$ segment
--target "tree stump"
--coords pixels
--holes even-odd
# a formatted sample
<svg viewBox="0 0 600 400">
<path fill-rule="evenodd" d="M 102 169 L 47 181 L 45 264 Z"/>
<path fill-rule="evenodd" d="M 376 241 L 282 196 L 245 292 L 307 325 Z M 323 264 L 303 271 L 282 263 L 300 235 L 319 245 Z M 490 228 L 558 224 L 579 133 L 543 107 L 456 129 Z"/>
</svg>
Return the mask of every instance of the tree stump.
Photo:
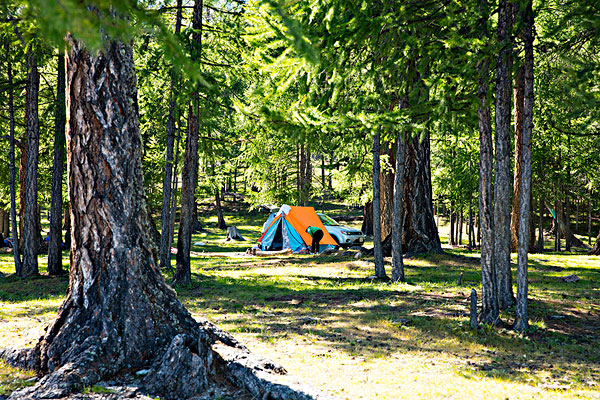
<svg viewBox="0 0 600 400">
<path fill-rule="evenodd" d="M 227 241 L 232 240 L 244 241 L 245 240 L 242 236 L 236 226 L 230 226 L 228 227 L 227 228 Z"/>
<path fill-rule="evenodd" d="M 475 290 L 476 289 L 472 289 L 470 297 L 470 325 L 473 330 L 477 330 L 478 328 L 477 302 L 477 294 Z"/>
</svg>

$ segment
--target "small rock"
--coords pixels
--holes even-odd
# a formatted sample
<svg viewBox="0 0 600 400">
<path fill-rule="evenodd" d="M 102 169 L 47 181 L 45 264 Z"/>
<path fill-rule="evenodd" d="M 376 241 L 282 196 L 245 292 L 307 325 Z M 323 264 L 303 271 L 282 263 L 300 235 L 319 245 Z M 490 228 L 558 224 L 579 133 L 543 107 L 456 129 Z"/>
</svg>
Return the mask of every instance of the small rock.
<svg viewBox="0 0 600 400">
<path fill-rule="evenodd" d="M 324 250 L 319 254 L 325 255 L 332 254 L 336 252 L 336 249 L 334 248 L 328 248 Z"/>
<path fill-rule="evenodd" d="M 144 370 L 139 370 L 135 372 L 135 375 L 138 376 L 143 376 L 147 375 L 150 371 L 150 369 L 142 369 Z"/>
<path fill-rule="evenodd" d="M 362 256 L 362 254 L 359 250 L 354 256 L 355 261 L 356 260 L 359 260 Z"/>
<path fill-rule="evenodd" d="M 573 274 L 559 278 L 565 282 L 570 283 L 580 281 L 578 280 L 582 279 L 575 274 Z"/>
</svg>

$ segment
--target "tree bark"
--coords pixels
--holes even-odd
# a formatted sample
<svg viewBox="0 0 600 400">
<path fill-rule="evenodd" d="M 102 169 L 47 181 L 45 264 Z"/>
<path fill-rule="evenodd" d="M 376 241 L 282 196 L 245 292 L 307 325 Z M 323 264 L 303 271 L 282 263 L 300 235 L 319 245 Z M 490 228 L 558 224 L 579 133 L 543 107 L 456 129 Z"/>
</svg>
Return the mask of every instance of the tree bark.
<svg viewBox="0 0 600 400">
<path fill-rule="evenodd" d="M 516 81 L 516 86 L 514 90 L 515 120 L 514 125 L 514 147 L 515 145 L 514 157 L 513 199 L 510 230 L 511 236 L 511 252 L 516 252 L 518 248 L 519 218 L 520 206 L 520 198 L 522 170 L 522 155 L 523 115 L 524 93 L 524 67 L 522 64 L 518 69 Z"/>
<path fill-rule="evenodd" d="M 198 168 L 199 115 L 198 110 L 199 96 L 195 92 L 194 99 L 189 106 L 188 115 L 188 131 L 182 176 L 180 229 L 178 239 L 178 250 L 176 258 L 176 267 L 173 279 L 173 284 L 187 284 L 191 282 L 191 268 L 190 261 L 191 239 L 193 228 L 193 214 L 195 190 L 197 182 Z M 192 26 L 195 31 L 192 36 L 193 43 L 192 52 L 192 59 L 199 60 L 202 46 L 202 20 L 203 0 L 196 0 L 194 4 Z"/>
<path fill-rule="evenodd" d="M 404 205 L 403 252 L 410 255 L 428 253 L 428 252 L 441 253 L 442 250 L 437 228 L 433 214 L 432 191 L 430 161 L 430 139 L 428 131 L 420 141 L 419 135 L 411 139 L 407 140 L 405 156 L 404 195 L 403 199 Z"/>
<path fill-rule="evenodd" d="M 596 241 L 593 247 L 589 252 L 590 255 L 600 255 L 600 231 L 596 239 Z"/>
<path fill-rule="evenodd" d="M 402 130 L 399 130 L 396 140 L 397 144 L 395 165 L 393 203 L 393 218 L 392 241 L 392 269 L 391 278 L 392 282 L 405 281 L 402 242 L 404 210 L 403 198 L 404 188 L 405 150 L 406 147 L 405 134 Z"/>
<path fill-rule="evenodd" d="M 592 221 L 591 210 L 591 189 L 589 190 L 588 209 L 588 219 L 587 223 L 588 239 L 588 244 L 591 245 L 591 225 Z"/>
<path fill-rule="evenodd" d="M 373 236 L 373 205 L 372 201 L 368 201 L 363 208 L 363 222 L 361 227 L 361 231 L 367 236 Z"/>
<path fill-rule="evenodd" d="M 50 275 L 58 275 L 63 273 L 62 262 L 62 217 L 63 211 L 62 194 L 63 165 L 65 154 L 65 129 L 66 125 L 65 104 L 65 64 L 64 55 L 61 53 L 58 58 L 57 84 L 55 124 L 54 154 L 52 180 L 52 186 L 50 216 L 50 228 L 48 248 L 48 259 L 47 270 Z"/>
<path fill-rule="evenodd" d="M 380 192 L 380 188 L 379 179 L 381 167 L 380 164 L 380 131 L 376 130 L 373 137 L 373 165 L 372 169 L 373 189 L 373 235 L 374 251 L 375 277 L 382 278 L 386 277 L 385 269 L 383 261 L 382 246 L 381 223 Z"/>
<path fill-rule="evenodd" d="M 24 216 L 23 229 L 23 257 L 22 276 L 26 277 L 38 275 L 38 261 L 37 257 L 40 243 L 38 238 L 39 234 L 38 228 L 37 175 L 39 151 L 39 131 L 38 108 L 39 76 L 36 57 L 30 45 L 27 52 L 28 80 L 26 90 L 26 111 L 27 133 L 27 142 L 25 178 L 25 191 L 23 212 Z"/>
<path fill-rule="evenodd" d="M 479 71 L 478 94 L 479 99 L 478 108 L 478 125 L 480 140 L 479 206 L 479 222 L 481 238 L 481 258 L 482 290 L 482 310 L 479 319 L 485 324 L 496 324 L 499 317 L 496 271 L 494 261 L 494 248 L 493 244 L 494 236 L 494 229 L 492 215 L 492 211 L 493 151 L 493 145 L 490 106 L 488 97 L 489 61 L 484 54 L 478 67 Z M 489 8 L 487 0 L 479 0 L 481 14 L 480 23 L 482 31 L 481 38 L 487 40 L 489 35 L 488 30 Z"/>
<path fill-rule="evenodd" d="M 523 116 L 521 177 L 520 206 L 518 245 L 517 282 L 516 315 L 514 329 L 523 333 L 529 328 L 528 319 L 528 260 L 530 219 L 531 185 L 531 139 L 533 127 L 534 87 L 534 75 L 533 22 L 532 0 L 529 0 L 521 14 L 523 17 L 525 54 L 524 59 L 524 97 Z"/>
<path fill-rule="evenodd" d="M 10 148 L 9 152 L 10 164 L 10 215 L 12 228 L 13 250 L 13 256 L 15 268 L 15 274 L 20 277 L 22 273 L 22 266 L 20 253 L 19 232 L 16 215 L 16 187 L 15 189 L 16 179 L 15 152 L 15 127 L 14 104 L 13 91 L 12 64 L 10 46 L 10 42 L 8 37 L 5 42 L 7 61 L 8 93 L 9 123 Z"/>
<path fill-rule="evenodd" d="M 510 256 L 510 200 L 511 196 L 510 167 L 511 90 L 511 70 L 512 66 L 511 57 L 512 46 L 510 33 L 512 29 L 512 5 L 506 0 L 500 0 L 499 5 L 498 26 L 497 35 L 501 48 L 498 55 L 497 64 L 496 100 L 495 159 L 494 202 L 494 262 L 496 266 L 499 309 L 505 309 L 513 305 L 515 301 L 512 286 L 512 278 Z"/>
<path fill-rule="evenodd" d="M 544 251 L 544 244 L 543 223 L 543 215 L 544 211 L 543 206 L 543 201 L 541 197 L 541 195 L 538 200 L 539 201 L 538 208 L 539 215 L 538 216 L 538 236 L 537 253 L 543 253 Z"/>
<path fill-rule="evenodd" d="M 388 168 L 380 170 L 380 194 L 381 202 L 380 200 L 381 210 L 381 234 L 382 238 L 385 238 L 392 234 L 394 215 L 394 197 L 395 177 L 395 173 Z M 392 143 L 387 142 L 382 145 L 381 154 L 388 154 L 389 161 L 393 166 L 394 160 L 392 149 Z"/>
<path fill-rule="evenodd" d="M 454 215 L 455 217 L 454 205 L 452 201 L 451 200 L 450 211 L 450 223 L 449 240 L 449 244 L 452 246 L 456 245 L 455 240 L 455 220 Z"/>
<path fill-rule="evenodd" d="M 175 95 L 175 91 L 178 86 L 178 79 L 174 68 L 171 72 L 169 111 L 167 126 L 166 159 L 165 164 L 165 172 L 163 182 L 163 193 L 161 219 L 160 263 L 160 269 L 165 268 L 172 271 L 171 262 L 171 254 L 170 250 L 171 244 L 171 203 L 172 191 L 173 159 L 175 136 L 175 119 L 177 108 L 177 103 Z M 181 29 L 182 9 L 182 0 L 177 0 L 177 5 L 175 29 L 175 34 L 178 35 Z"/>
</svg>

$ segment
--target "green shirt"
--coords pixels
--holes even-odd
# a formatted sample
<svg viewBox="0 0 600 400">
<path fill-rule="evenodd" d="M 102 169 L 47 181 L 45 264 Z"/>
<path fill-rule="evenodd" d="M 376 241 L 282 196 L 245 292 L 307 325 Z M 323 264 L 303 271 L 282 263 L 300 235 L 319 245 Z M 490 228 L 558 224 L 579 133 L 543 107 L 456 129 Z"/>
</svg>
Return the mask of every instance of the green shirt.
<svg viewBox="0 0 600 400">
<path fill-rule="evenodd" d="M 318 231 L 323 231 L 320 228 L 312 226 L 309 226 L 306 231 L 307 232 L 311 235 L 311 237 Z"/>
</svg>

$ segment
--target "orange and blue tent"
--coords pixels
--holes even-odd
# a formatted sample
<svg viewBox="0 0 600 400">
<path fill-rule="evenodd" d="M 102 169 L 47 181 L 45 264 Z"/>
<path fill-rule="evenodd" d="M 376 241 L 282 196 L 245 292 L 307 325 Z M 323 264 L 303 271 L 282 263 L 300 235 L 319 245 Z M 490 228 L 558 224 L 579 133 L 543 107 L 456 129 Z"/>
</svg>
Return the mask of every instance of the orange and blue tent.
<svg viewBox="0 0 600 400">
<path fill-rule="evenodd" d="M 278 213 L 269 217 L 271 221 L 266 223 L 267 227 L 259 240 L 259 245 L 263 251 L 291 249 L 295 253 L 308 253 L 312 242 L 312 236 L 305 230 L 310 226 L 319 227 L 323 232 L 323 237 L 320 242 L 319 251 L 320 252 L 326 249 L 335 247 L 337 243 L 329 233 L 317 215 L 313 207 L 304 207 L 283 205 Z"/>
</svg>

